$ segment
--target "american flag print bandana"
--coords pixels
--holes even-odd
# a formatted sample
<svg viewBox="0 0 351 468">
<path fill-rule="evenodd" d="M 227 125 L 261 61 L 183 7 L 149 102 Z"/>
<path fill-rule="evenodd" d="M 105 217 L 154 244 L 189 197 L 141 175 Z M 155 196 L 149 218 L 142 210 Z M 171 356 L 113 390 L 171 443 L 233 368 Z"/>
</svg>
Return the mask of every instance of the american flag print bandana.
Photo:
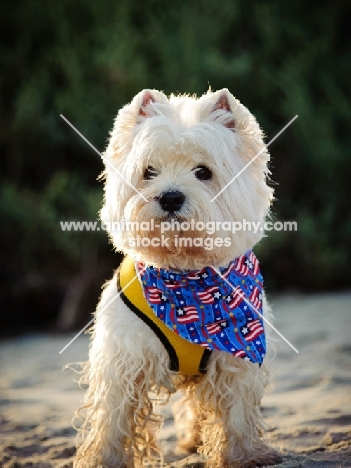
<svg viewBox="0 0 351 468">
<path fill-rule="evenodd" d="M 263 319 L 262 299 L 263 291 L 263 278 L 260 272 L 258 260 L 252 251 L 234 259 L 226 268 L 219 268 L 222 277 L 211 267 L 206 267 L 199 271 L 183 272 L 177 272 L 151 267 L 146 267 L 141 263 L 136 263 L 136 268 L 139 274 L 145 298 L 157 317 L 165 323 L 171 330 L 190 342 L 204 347 L 210 350 L 224 351 L 244 360 L 261 364 L 266 354 L 266 344 Z"/>
</svg>

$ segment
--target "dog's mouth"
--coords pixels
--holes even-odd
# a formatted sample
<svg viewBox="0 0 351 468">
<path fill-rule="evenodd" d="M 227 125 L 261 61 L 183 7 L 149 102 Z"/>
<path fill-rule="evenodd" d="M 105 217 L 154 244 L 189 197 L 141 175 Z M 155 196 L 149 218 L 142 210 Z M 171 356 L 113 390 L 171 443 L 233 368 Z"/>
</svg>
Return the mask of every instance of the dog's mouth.
<svg viewBox="0 0 351 468">
<path fill-rule="evenodd" d="M 163 216 L 160 217 L 155 220 L 155 224 L 157 227 L 161 227 L 162 223 L 166 223 L 168 224 L 167 231 L 168 235 L 176 234 L 180 236 L 187 234 L 187 232 L 182 230 L 181 226 L 183 222 L 187 222 L 187 219 L 183 217 L 176 213 L 168 213 Z"/>
<path fill-rule="evenodd" d="M 184 219 L 175 213 L 169 213 L 164 216 L 159 218 L 159 221 L 162 222 L 168 222 L 173 220 L 174 221 L 178 221 L 180 224 L 183 220 L 184 222 Z"/>
</svg>

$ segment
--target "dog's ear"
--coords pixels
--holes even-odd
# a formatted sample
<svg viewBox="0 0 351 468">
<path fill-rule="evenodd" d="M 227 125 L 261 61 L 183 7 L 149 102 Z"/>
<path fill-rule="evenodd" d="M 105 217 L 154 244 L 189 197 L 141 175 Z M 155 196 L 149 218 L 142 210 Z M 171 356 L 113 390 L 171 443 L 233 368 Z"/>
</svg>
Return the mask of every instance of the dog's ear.
<svg viewBox="0 0 351 468">
<path fill-rule="evenodd" d="M 156 90 L 145 89 L 136 95 L 133 99 L 131 103 L 126 105 L 120 109 L 116 118 L 108 146 L 105 152 L 105 156 L 110 159 L 115 159 L 123 154 L 128 152 L 127 148 L 131 147 L 133 136 L 134 138 L 133 129 L 140 128 L 140 124 L 151 117 L 160 116 L 169 116 L 172 109 L 167 98 L 164 93 Z"/>
<path fill-rule="evenodd" d="M 230 129 L 235 129 L 235 122 L 233 113 L 230 105 L 229 98 L 230 94 L 227 89 L 224 89 L 217 94 L 217 99 L 211 111 L 211 115 L 216 112 L 218 116 L 224 118 L 222 121 L 224 126 Z"/>
<path fill-rule="evenodd" d="M 136 97 L 138 102 L 138 117 L 142 117 L 146 118 L 154 116 L 160 113 L 162 107 L 158 106 L 157 105 L 158 111 L 155 106 L 152 106 L 153 103 L 158 104 L 169 104 L 166 96 L 162 92 L 155 90 L 151 90 L 147 89 L 144 90 Z"/>
<path fill-rule="evenodd" d="M 147 113 L 147 109 L 148 105 L 152 102 L 155 102 L 156 99 L 155 98 L 150 90 L 145 90 L 142 95 L 142 100 L 141 105 L 139 111 L 139 115 L 145 117 L 149 116 L 148 115 Z"/>
</svg>

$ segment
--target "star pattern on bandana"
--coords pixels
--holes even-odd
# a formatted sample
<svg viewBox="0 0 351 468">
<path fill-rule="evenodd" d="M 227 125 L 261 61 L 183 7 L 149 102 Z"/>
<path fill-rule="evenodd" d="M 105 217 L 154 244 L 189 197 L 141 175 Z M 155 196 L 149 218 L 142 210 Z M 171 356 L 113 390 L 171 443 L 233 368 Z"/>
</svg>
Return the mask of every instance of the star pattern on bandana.
<svg viewBox="0 0 351 468">
<path fill-rule="evenodd" d="M 209 267 L 196 271 L 180 273 L 137 264 L 145 297 L 157 317 L 161 320 L 171 329 L 188 341 L 198 344 L 208 349 L 227 352 L 239 358 L 256 363 L 262 363 L 266 353 L 266 344 L 264 331 L 262 302 L 263 298 L 263 279 L 261 275 L 257 258 L 251 250 L 235 259 L 225 268 L 220 268 L 221 277 L 213 268 Z"/>
</svg>

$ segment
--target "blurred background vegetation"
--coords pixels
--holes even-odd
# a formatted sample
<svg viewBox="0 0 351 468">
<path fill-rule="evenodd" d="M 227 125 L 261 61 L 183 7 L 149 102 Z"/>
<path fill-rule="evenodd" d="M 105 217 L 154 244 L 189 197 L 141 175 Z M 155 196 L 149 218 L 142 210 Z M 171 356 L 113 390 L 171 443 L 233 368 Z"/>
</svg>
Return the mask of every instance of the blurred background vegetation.
<svg viewBox="0 0 351 468">
<path fill-rule="evenodd" d="M 351 170 L 350 44 L 350 1 L 295 2 L 227 0 L 181 0 L 174 2 L 160 0 L 126 1 L 61 0 L 56 2 L 23 1 L 1 3 L 0 90 L 0 133 L 1 163 L 0 242 L 2 249 L 1 262 L 0 317 L 2 330 L 47 327 L 64 330 L 85 322 L 95 306 L 103 281 L 109 278 L 119 261 L 104 232 L 62 233 L 59 220 L 96 220 L 102 197 L 102 185 L 95 180 L 102 169 L 102 161 L 58 116 L 63 113 L 100 151 L 104 149 L 112 122 L 118 110 L 143 88 L 155 88 L 170 92 L 204 93 L 210 86 L 216 90 L 226 86 L 256 115 L 269 140 L 297 113 L 300 118 L 270 147 L 277 200 L 273 208 L 276 220 L 297 220 L 298 233 L 273 232 L 257 248 L 268 291 L 309 291 L 350 288 L 351 240 L 350 178 Z"/>
</svg>

